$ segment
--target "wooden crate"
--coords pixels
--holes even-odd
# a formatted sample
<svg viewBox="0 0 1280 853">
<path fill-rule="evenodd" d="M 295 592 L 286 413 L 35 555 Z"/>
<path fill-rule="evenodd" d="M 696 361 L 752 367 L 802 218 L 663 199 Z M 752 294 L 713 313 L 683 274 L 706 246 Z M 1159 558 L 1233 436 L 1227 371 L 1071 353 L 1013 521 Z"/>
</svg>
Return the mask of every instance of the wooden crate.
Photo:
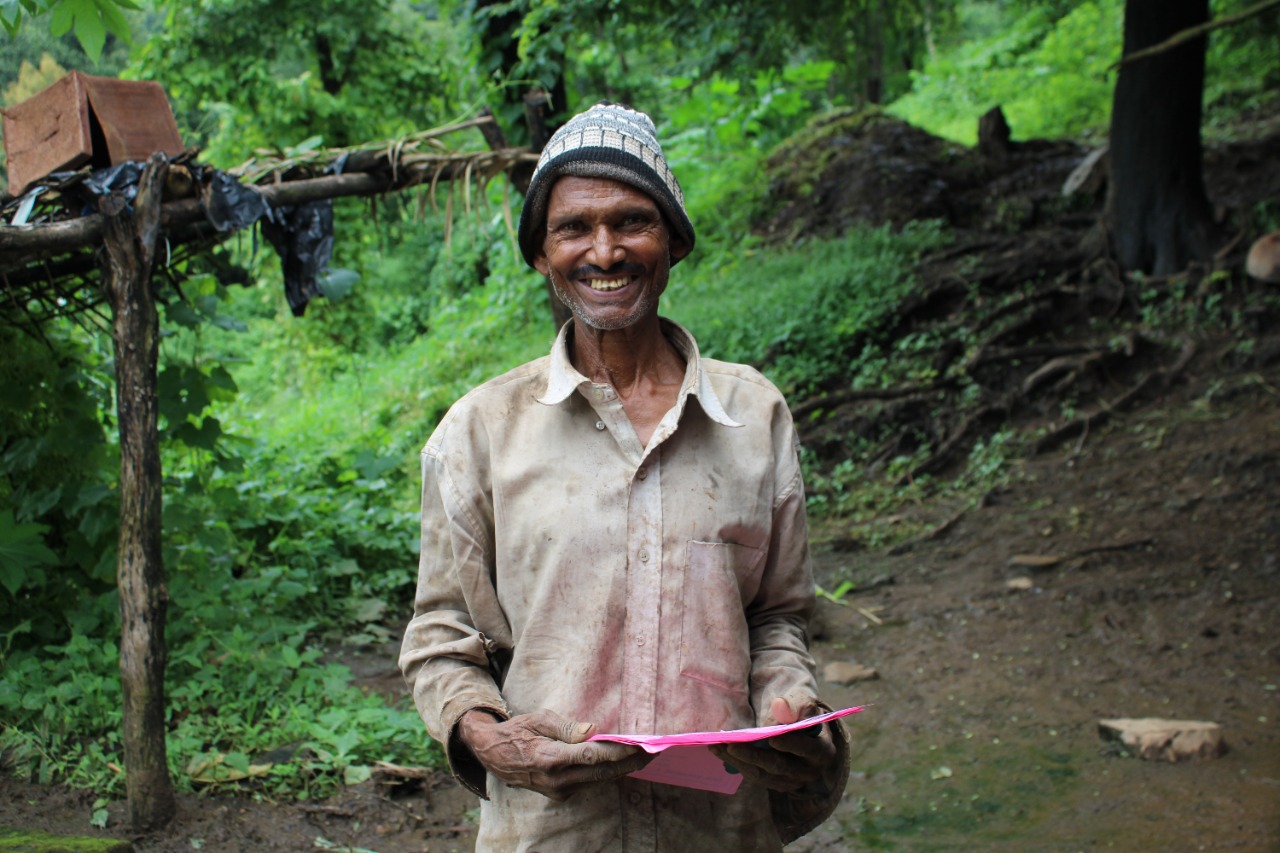
<svg viewBox="0 0 1280 853">
<path fill-rule="evenodd" d="M 159 83 L 90 76 L 74 70 L 41 92 L 2 112 L 9 192 L 15 196 L 22 194 L 36 181 L 52 172 L 78 168 L 86 164 L 100 168 L 132 160 L 145 160 L 157 150 L 173 156 L 184 150 L 166 94 Z"/>
</svg>

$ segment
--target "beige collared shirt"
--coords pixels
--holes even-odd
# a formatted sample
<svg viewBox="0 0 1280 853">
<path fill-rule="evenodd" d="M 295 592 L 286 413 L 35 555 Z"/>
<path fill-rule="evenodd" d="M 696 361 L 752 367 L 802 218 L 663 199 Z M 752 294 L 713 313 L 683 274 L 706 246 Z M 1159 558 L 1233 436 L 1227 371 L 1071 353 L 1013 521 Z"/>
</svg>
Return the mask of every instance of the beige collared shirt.
<svg viewBox="0 0 1280 853">
<path fill-rule="evenodd" d="M 641 446 L 614 388 L 584 378 L 569 362 L 566 325 L 549 354 L 474 389 L 450 408 L 423 450 L 422 547 L 414 616 L 406 631 L 400 661 L 430 735 L 447 746 L 454 772 L 478 793 L 486 789 L 483 774 L 453 733 L 462 713 L 481 706 L 508 716 L 549 708 L 572 720 L 595 722 L 600 732 L 653 734 L 738 728 L 760 724 L 774 696 L 817 697 L 805 630 L 815 599 L 808 557 L 803 492 L 790 413 L 778 390 L 753 368 L 700 358 L 695 341 L 682 327 L 663 320 L 663 330 L 688 365 L 676 405 L 663 417 L 647 446 Z M 827 816 L 840 791 L 819 808 L 783 809 L 775 820 L 767 790 L 746 784 L 733 797 L 627 779 L 590 787 L 559 803 L 489 778 L 478 847 L 485 850 L 674 850 L 699 849 L 773 850 Z"/>
</svg>

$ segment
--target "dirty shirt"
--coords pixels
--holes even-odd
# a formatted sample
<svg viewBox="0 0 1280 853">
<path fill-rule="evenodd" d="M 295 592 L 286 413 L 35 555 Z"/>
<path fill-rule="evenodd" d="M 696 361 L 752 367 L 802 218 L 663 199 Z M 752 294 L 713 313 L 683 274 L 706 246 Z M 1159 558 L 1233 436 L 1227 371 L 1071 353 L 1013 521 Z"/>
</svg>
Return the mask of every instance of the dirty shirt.
<svg viewBox="0 0 1280 853">
<path fill-rule="evenodd" d="M 715 849 L 771 852 L 827 817 L 841 794 L 797 804 L 750 783 L 731 796 L 628 779 L 583 787 L 562 803 L 489 777 L 456 735 L 456 723 L 470 708 L 490 709 L 503 718 L 548 708 L 571 720 L 594 722 L 600 732 L 653 734 L 759 726 L 774 696 L 817 696 L 805 631 L 814 601 L 796 437 L 786 403 L 772 383 L 750 367 L 701 358 L 690 333 L 665 319 L 662 331 L 687 361 L 678 400 L 642 447 L 614 388 L 587 380 L 569 361 L 571 322 L 561 332 L 551 353 L 476 388 L 451 407 L 422 452 L 423 479 L 420 571 L 413 618 L 406 631 L 400 663 L 431 737 L 446 745 L 454 775 L 483 797 L 477 849 L 498 851 Z"/>
</svg>

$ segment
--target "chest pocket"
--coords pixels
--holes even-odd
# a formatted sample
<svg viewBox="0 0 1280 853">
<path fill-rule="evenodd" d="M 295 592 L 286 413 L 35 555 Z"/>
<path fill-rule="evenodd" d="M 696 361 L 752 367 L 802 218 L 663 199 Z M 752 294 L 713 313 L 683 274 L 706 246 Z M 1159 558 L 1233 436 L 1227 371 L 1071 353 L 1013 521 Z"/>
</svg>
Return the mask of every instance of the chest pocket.
<svg viewBox="0 0 1280 853">
<path fill-rule="evenodd" d="M 746 694 L 750 672 L 750 640 L 745 607 L 758 588 L 765 555 L 764 549 L 741 544 L 694 541 L 688 543 L 683 587 L 680 656 L 680 675 L 707 683 L 728 692 Z"/>
</svg>

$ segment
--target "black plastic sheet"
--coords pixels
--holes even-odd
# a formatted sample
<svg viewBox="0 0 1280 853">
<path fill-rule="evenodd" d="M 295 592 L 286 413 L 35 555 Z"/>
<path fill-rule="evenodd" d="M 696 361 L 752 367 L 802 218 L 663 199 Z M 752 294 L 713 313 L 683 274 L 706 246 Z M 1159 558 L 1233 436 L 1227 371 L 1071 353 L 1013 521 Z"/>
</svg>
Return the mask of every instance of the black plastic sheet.
<svg viewBox="0 0 1280 853">
<path fill-rule="evenodd" d="M 137 161 L 129 161 L 94 171 L 84 179 L 83 186 L 95 195 L 106 195 L 117 192 L 122 193 L 127 202 L 132 203 L 137 196 L 137 189 L 145 164 Z"/>
<path fill-rule="evenodd" d="M 220 232 L 243 229 L 253 224 L 269 214 L 270 208 L 266 200 L 257 189 L 242 184 L 230 175 L 219 170 L 210 170 L 213 174 L 202 194 L 202 202 L 206 216 L 211 224 Z"/>
<path fill-rule="evenodd" d="M 326 268 L 331 257 L 334 239 L 332 203 L 329 199 L 295 206 L 274 207 L 261 221 L 262 233 L 280 255 L 287 299 L 293 316 L 302 316 L 310 300 L 322 295 L 318 278 Z"/>
<path fill-rule="evenodd" d="M 319 280 L 326 270 L 331 257 L 334 240 L 332 200 L 327 199 L 299 205 L 274 207 L 261 221 L 263 234 L 276 250 L 281 259 L 287 300 L 294 316 L 302 316 L 310 300 L 323 295 Z M 345 154 L 325 170 L 325 174 L 341 174 L 345 166 Z"/>
</svg>

